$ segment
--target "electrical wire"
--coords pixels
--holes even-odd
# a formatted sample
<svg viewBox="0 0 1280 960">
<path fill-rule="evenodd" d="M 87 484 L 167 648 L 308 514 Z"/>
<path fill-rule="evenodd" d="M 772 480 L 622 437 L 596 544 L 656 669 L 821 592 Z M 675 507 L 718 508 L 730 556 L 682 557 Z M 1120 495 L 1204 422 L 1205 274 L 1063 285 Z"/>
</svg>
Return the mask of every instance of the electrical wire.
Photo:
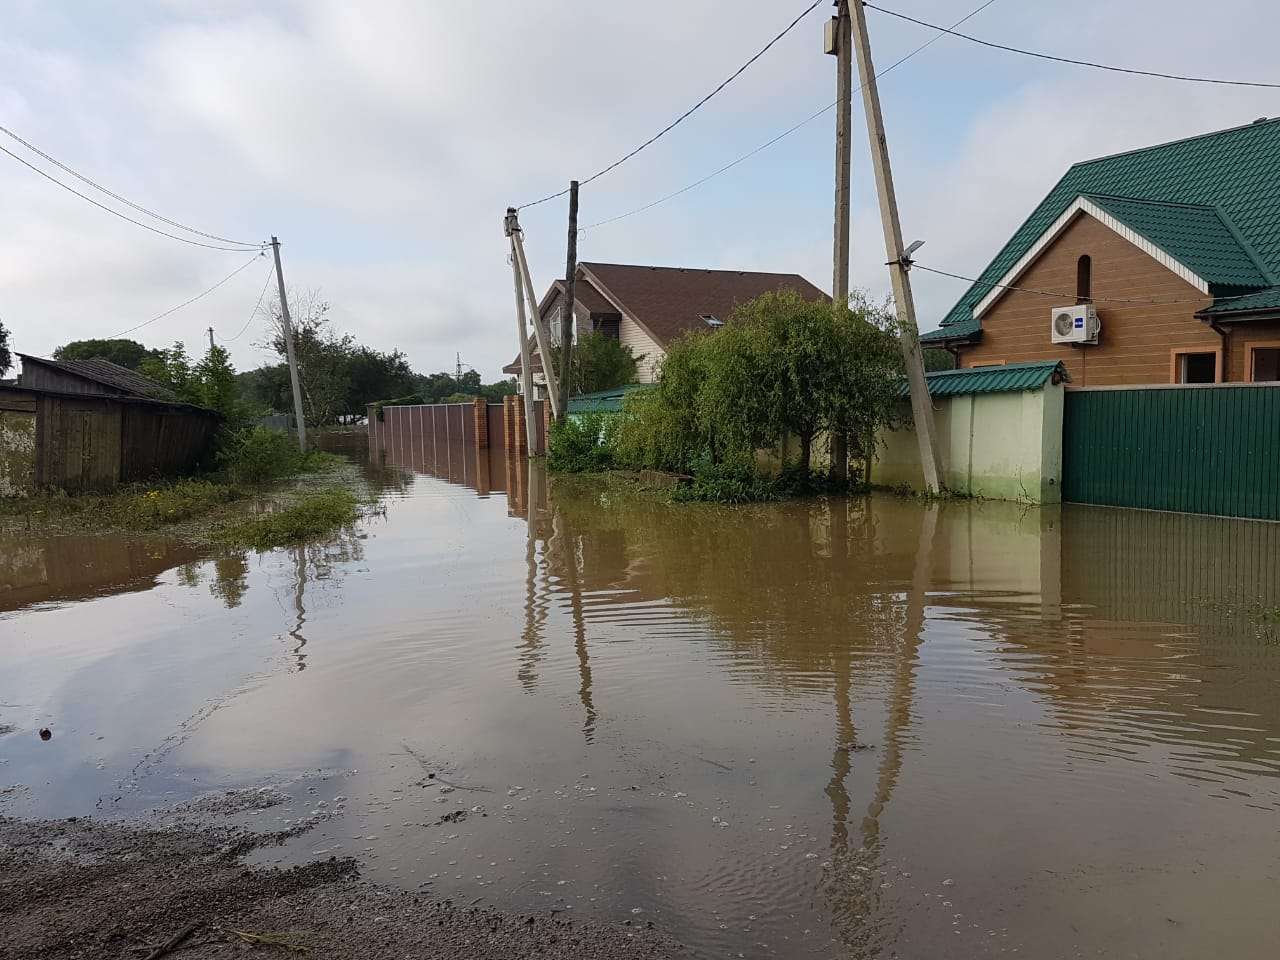
<svg viewBox="0 0 1280 960">
<path fill-rule="evenodd" d="M 239 273 L 246 269 L 261 257 L 265 256 L 265 253 L 259 253 L 212 286 L 201 293 L 149 319 L 113 335 L 107 339 L 116 339 L 166 317 L 191 304 L 203 298 L 226 283 Z"/>
<path fill-rule="evenodd" d="M 1000 289 L 1012 292 L 1019 292 L 1058 299 L 1061 303 L 1076 302 L 1077 295 L 1035 289 L 986 281 L 927 266 L 912 260 L 911 268 L 950 278 L 964 281 L 989 289 Z M 1088 303 L 1117 303 L 1163 305 L 1186 304 L 1203 304 L 1204 298 L 1159 299 L 1112 297 L 1089 297 Z M 1258 291 L 1250 293 L 1213 298 L 1213 305 L 1254 296 Z"/>
<path fill-rule="evenodd" d="M 1186 82 L 1272 89 L 1280 89 L 1280 83 L 1242 81 L 1173 74 L 1129 68 L 1070 58 L 1028 50 L 981 39 L 955 30 L 911 17 L 864 1 L 863 6 L 892 17 L 935 30 L 987 47 L 1054 62 L 1083 66 L 1106 71 Z"/>
<path fill-rule="evenodd" d="M 225 343 L 234 342 L 242 336 L 257 316 L 268 287 L 275 274 L 275 267 L 273 261 L 269 268 L 268 276 L 265 281 L 256 304 L 245 323 L 235 335 L 223 341 Z"/>
<path fill-rule="evenodd" d="M 695 104 L 657 133 L 623 156 L 602 169 L 580 181 L 581 187 L 603 176 L 635 156 L 669 132 L 714 97 L 745 71 L 786 35 L 823 1 L 815 0 L 779 33 L 733 73 Z M 525 209 L 562 196 L 569 192 L 567 188 L 560 191 L 521 205 L 516 209 Z"/>
<path fill-rule="evenodd" d="M 205 232 L 165 217 L 138 204 L 133 202 L 71 168 L 4 126 L 0 125 L 0 132 L 8 136 L 45 160 L 110 197 L 134 209 L 168 225 L 221 243 L 237 245 L 251 248 L 260 245 L 254 242 L 238 241 Z"/>
<path fill-rule="evenodd" d="M 165 237 L 204 248 L 234 252 L 244 252 L 260 249 L 260 245 L 248 245 L 228 246 L 211 244 L 170 233 L 131 217 L 99 202 L 56 178 L 5 147 L 0 145 L 0 151 L 11 157 L 38 174 L 95 206 L 128 222 Z"/>
<path fill-rule="evenodd" d="M 653 208 L 698 187 L 775 144 L 829 111 L 837 105 L 838 101 L 834 101 L 775 137 L 688 185 L 649 203 L 621 214 L 588 225 L 579 230 L 580 235 L 587 230 L 613 223 Z M 877 80 L 926 49 L 941 38 L 943 34 L 938 34 L 877 73 Z M 997 0 L 988 0 L 956 22 L 953 26 L 959 26 L 993 4 Z M 866 87 L 862 84 L 852 91 L 851 96 L 860 92 Z"/>
</svg>

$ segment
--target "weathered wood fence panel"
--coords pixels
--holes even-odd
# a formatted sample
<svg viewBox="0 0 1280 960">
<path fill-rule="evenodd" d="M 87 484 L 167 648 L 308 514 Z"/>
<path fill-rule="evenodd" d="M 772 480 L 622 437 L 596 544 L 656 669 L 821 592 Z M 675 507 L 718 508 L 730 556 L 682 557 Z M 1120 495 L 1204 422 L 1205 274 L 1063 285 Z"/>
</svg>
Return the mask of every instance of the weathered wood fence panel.
<svg viewBox="0 0 1280 960">
<path fill-rule="evenodd" d="M 1063 450 L 1063 500 L 1073 502 L 1280 521 L 1280 384 L 1232 384 L 1200 386 L 1068 389 L 1065 399 Z"/>
</svg>

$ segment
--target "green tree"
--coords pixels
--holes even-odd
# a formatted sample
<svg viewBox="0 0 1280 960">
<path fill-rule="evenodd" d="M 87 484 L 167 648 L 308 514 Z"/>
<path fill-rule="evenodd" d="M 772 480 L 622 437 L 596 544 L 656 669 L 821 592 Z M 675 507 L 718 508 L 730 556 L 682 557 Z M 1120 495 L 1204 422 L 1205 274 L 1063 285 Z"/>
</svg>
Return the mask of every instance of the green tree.
<svg viewBox="0 0 1280 960">
<path fill-rule="evenodd" d="M 0 376 L 4 376 L 8 371 L 12 364 L 12 356 L 9 345 L 9 333 L 1 321 L 0 324 Z"/>
<path fill-rule="evenodd" d="M 947 350 L 940 348 L 923 348 L 922 353 L 923 365 L 927 372 L 955 369 L 955 357 Z"/>
<path fill-rule="evenodd" d="M 636 382 L 638 361 L 631 347 L 623 344 L 616 338 L 600 332 L 592 332 L 578 338 L 574 346 L 570 370 L 570 394 L 574 395 L 606 390 Z"/>
<path fill-rule="evenodd" d="M 215 410 L 222 414 L 228 427 L 242 425 L 248 417 L 248 411 L 241 397 L 234 368 L 231 364 L 228 352 L 222 347 L 214 345 L 210 347 L 203 358 L 191 370 L 191 394 L 198 398 L 197 402 L 201 405 Z"/>
<path fill-rule="evenodd" d="M 89 339 L 73 341 L 57 348 L 53 354 L 54 359 L 63 360 L 73 360 L 104 359 L 132 370 L 139 370 L 144 360 L 151 359 L 159 359 L 160 351 L 149 349 L 135 340 L 123 338 L 114 339 Z"/>
<path fill-rule="evenodd" d="M 170 348 L 155 351 L 155 356 L 145 358 L 140 364 L 138 372 L 164 387 L 185 403 L 201 404 L 202 400 L 194 375 L 193 367 L 182 342 L 177 340 Z"/>
</svg>

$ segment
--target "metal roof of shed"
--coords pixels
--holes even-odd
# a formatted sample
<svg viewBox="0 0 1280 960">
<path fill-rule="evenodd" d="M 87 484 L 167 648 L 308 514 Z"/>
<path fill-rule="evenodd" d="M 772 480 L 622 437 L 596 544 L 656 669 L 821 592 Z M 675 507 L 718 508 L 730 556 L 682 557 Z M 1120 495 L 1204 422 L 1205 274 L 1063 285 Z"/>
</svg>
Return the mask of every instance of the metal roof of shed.
<svg viewBox="0 0 1280 960">
<path fill-rule="evenodd" d="M 1070 380 L 1062 361 L 1050 360 L 1006 364 L 1002 365 L 931 372 L 925 375 L 930 395 L 936 397 L 1002 393 L 1041 389 L 1050 381 L 1059 382 Z M 909 397 L 909 389 L 905 379 L 899 386 L 899 396 Z"/>
</svg>

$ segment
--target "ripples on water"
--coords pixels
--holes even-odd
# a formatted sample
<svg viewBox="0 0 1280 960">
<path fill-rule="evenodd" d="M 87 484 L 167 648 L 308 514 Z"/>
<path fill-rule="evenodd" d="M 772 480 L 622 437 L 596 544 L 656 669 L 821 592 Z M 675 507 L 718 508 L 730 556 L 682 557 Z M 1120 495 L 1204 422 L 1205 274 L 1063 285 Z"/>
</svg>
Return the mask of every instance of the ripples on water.
<svg viewBox="0 0 1280 960">
<path fill-rule="evenodd" d="M 1270 956 L 1280 928 L 1273 902 L 1280 865 L 1280 645 L 1268 609 L 1280 606 L 1280 526 L 1133 512 L 965 503 L 926 506 L 884 497 L 737 508 L 670 507 L 620 494 L 595 478 L 549 484 L 536 468 L 447 451 L 439 464 L 419 445 L 400 470 L 376 471 L 387 511 L 331 543 L 265 554 L 200 557 L 162 540 L 28 539 L 5 543 L 0 569 L 0 725 L 1 811 L 28 816 L 134 812 L 211 790 L 285 782 L 293 802 L 251 818 L 265 828 L 317 811 L 324 822 L 283 851 L 286 860 L 333 852 L 361 857 L 367 876 L 470 902 L 659 924 L 709 956 L 986 956 Z M 49 744 L 33 736 L 42 722 L 56 729 Z"/>
</svg>

